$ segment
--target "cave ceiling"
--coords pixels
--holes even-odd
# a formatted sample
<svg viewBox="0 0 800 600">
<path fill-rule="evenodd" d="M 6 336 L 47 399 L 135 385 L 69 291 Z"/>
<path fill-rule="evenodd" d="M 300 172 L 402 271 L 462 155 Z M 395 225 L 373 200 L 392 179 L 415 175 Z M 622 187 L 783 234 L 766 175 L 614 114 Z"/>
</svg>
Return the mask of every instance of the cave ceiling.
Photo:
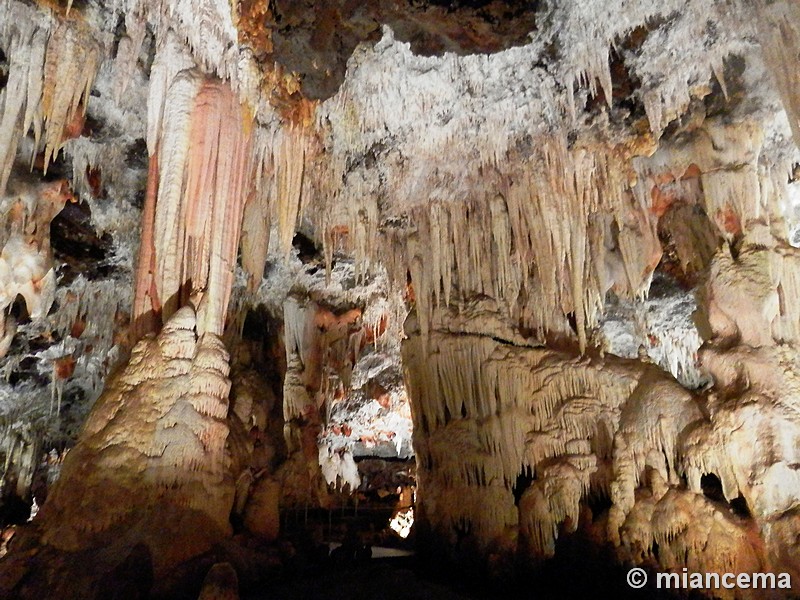
<svg viewBox="0 0 800 600">
<path fill-rule="evenodd" d="M 266 2 L 256 0 L 239 3 L 239 25 L 241 40 L 251 45 L 259 60 L 276 62 L 300 76 L 302 93 L 309 99 L 323 100 L 335 94 L 344 79 L 348 59 L 359 43 L 379 41 L 383 25 L 390 26 L 398 40 L 410 43 L 411 51 L 423 56 L 439 56 L 446 52 L 460 55 L 496 52 L 511 47 L 525 44 L 536 29 L 536 16 L 541 3 L 537 1 L 420 2 L 400 0 L 367 2 L 343 1 L 320 3 L 309 1 L 294 2 L 286 0 Z"/>
</svg>

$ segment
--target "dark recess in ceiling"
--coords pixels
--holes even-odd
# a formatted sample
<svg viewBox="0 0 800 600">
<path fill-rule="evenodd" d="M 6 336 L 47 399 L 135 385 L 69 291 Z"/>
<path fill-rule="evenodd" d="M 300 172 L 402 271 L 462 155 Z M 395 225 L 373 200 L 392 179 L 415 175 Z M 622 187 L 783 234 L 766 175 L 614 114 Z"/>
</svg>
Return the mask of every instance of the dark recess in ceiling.
<svg viewBox="0 0 800 600">
<path fill-rule="evenodd" d="M 420 1 L 398 0 L 357 2 L 353 0 L 334 0 L 324 3 L 311 0 L 275 0 L 270 3 L 273 18 L 263 26 L 272 30 L 272 48 L 268 58 L 301 75 L 303 94 L 310 99 L 325 99 L 336 93 L 344 78 L 347 61 L 360 42 L 374 42 L 380 39 L 384 23 L 392 28 L 398 40 L 408 42 L 415 53 L 427 56 L 452 52 L 457 54 L 492 53 L 526 43 L 536 27 L 536 16 L 542 1 L 498 0 L 430 0 Z"/>
</svg>

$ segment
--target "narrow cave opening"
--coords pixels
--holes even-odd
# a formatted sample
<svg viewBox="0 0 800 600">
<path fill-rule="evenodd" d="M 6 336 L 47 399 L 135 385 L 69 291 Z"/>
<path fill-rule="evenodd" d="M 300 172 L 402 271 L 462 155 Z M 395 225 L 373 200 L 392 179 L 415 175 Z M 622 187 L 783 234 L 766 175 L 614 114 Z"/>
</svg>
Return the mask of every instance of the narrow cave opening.
<svg viewBox="0 0 800 600">
<path fill-rule="evenodd" d="M 8 68 L 7 59 L 5 53 L 0 48 L 0 90 L 6 87 L 8 79 Z"/>
<path fill-rule="evenodd" d="M 731 500 L 730 503 L 731 508 L 736 515 L 744 519 L 748 519 L 752 518 L 752 513 L 746 500 L 743 495 L 739 495 L 739 496 Z"/>
<path fill-rule="evenodd" d="M 313 240 L 301 232 L 297 232 L 292 241 L 292 245 L 298 252 L 298 256 L 302 262 L 306 263 L 320 259 L 320 252 Z"/>
<path fill-rule="evenodd" d="M 613 505 L 612 501 L 608 494 L 600 493 L 590 493 L 587 499 L 587 505 L 592 513 L 592 518 L 596 521 L 604 516 Z"/>
<path fill-rule="evenodd" d="M 729 507 L 733 514 L 742 519 L 752 519 L 752 514 L 750 508 L 745 497 L 741 494 L 729 501 L 725 498 L 721 481 L 717 475 L 713 473 L 708 473 L 701 476 L 701 488 L 704 496 L 710 500 L 723 504 Z"/>
<path fill-rule="evenodd" d="M 727 503 L 727 501 L 724 495 L 723 488 L 721 481 L 717 475 L 713 473 L 706 473 L 701 478 L 701 488 L 705 497 L 713 501 Z"/>
<path fill-rule="evenodd" d="M 31 503 L 30 499 L 23 498 L 13 493 L 4 493 L 0 501 L 0 522 L 3 528 L 15 525 L 19 525 L 28 521 L 31 513 Z M 7 488 L 12 489 L 17 482 L 13 480 L 9 480 Z"/>
<path fill-rule="evenodd" d="M 25 299 L 21 294 L 17 294 L 17 295 L 8 310 L 9 316 L 16 320 L 17 325 L 23 325 L 30 322 L 30 317 Z"/>
</svg>

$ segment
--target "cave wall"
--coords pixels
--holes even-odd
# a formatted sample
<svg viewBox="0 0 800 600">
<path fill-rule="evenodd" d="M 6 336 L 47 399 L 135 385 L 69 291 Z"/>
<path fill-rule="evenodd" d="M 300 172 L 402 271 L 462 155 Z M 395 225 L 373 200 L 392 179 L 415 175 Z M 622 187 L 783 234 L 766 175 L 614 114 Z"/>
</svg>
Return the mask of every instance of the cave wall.
<svg viewBox="0 0 800 600">
<path fill-rule="evenodd" d="M 432 331 L 425 339 L 413 319 L 407 325 L 409 337 L 404 343 L 404 361 L 409 371 L 419 479 L 419 517 L 428 529 L 428 551 L 444 549 L 453 561 L 476 560 L 498 576 L 507 574 L 497 565 L 540 564 L 554 555 L 558 538 L 580 529 L 592 540 L 607 540 L 615 547 L 619 560 L 680 571 L 684 566 L 692 572 L 787 572 L 796 577 L 798 557 L 790 551 L 799 521 L 794 507 L 797 495 L 792 467 L 796 454 L 798 431 L 793 406 L 796 353 L 790 346 L 771 344 L 756 348 L 745 345 L 726 346 L 719 336 L 701 352 L 702 367 L 715 379 L 714 393 L 700 395 L 684 388 L 654 364 L 609 356 L 583 356 L 541 347 L 503 342 L 488 322 L 483 332 L 460 330 L 452 319 L 442 319 L 451 327 Z M 721 482 L 721 494 L 715 495 L 705 488 L 709 475 Z"/>
</svg>

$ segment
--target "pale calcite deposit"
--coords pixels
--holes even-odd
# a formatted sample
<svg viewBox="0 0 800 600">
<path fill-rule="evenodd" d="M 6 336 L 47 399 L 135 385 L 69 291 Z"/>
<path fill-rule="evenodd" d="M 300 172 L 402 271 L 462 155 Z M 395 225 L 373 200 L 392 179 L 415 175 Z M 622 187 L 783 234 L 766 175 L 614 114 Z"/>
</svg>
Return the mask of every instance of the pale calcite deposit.
<svg viewBox="0 0 800 600">
<path fill-rule="evenodd" d="M 7 317 L 10 307 L 19 296 L 23 299 L 26 311 L 32 320 L 41 321 L 46 317 L 55 299 L 56 289 L 56 277 L 50 245 L 50 222 L 63 208 L 66 202 L 74 199 L 66 182 L 60 180 L 50 184 L 34 184 L 27 181 L 11 181 L 6 193 L 0 196 L 0 211 L 4 225 L 0 234 L 0 336 L 0 358 L 5 356 L 13 340 L 17 325 L 13 316 Z"/>
<path fill-rule="evenodd" d="M 96 404 L 75 447 L 70 452 L 41 516 L 44 542 L 67 551 L 144 541 L 152 550 L 155 569 L 160 572 L 208 548 L 230 533 L 229 516 L 234 500 L 234 485 L 225 448 L 229 430 L 226 420 L 230 385 L 227 353 L 219 338 L 211 332 L 198 336 L 196 315 L 188 306 L 176 312 L 157 337 L 144 339 L 134 348 L 128 366 L 108 382 L 105 391 Z"/>
</svg>

